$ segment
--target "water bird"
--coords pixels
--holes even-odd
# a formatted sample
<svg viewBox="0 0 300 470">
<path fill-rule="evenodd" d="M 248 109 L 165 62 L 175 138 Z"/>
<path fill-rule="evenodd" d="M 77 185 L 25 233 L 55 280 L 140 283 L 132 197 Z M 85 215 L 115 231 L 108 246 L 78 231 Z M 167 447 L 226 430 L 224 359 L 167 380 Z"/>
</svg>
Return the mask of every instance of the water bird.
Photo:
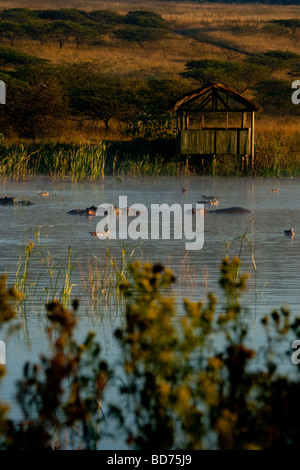
<svg viewBox="0 0 300 470">
<path fill-rule="evenodd" d="M 90 235 L 95 236 L 109 238 L 109 235 L 110 231 L 108 230 L 105 232 L 90 232 L 89 231 Z"/>
<path fill-rule="evenodd" d="M 116 215 L 120 215 L 122 213 L 122 209 L 121 209 L 117 206 L 113 205 Z M 128 213 L 128 209 L 127 207 L 127 211 Z"/>
<path fill-rule="evenodd" d="M 278 192 L 279 190 L 279 188 L 277 187 L 275 188 L 274 188 L 268 191 L 269 192 Z"/>
<path fill-rule="evenodd" d="M 207 209 L 201 209 L 197 210 L 196 208 L 192 208 L 192 214 L 194 215 L 198 213 L 204 212 L 205 214 L 207 211 Z"/>
<path fill-rule="evenodd" d="M 49 195 L 49 192 L 39 192 L 39 196 L 46 197 L 50 196 Z"/>
<path fill-rule="evenodd" d="M 182 186 L 182 192 L 186 194 L 187 193 L 189 192 L 184 188 Z"/>
<path fill-rule="evenodd" d="M 289 236 L 293 237 L 295 233 L 293 228 L 289 229 L 291 230 L 285 230 L 284 233 Z"/>
<path fill-rule="evenodd" d="M 218 202 L 215 198 L 215 200 L 207 200 L 197 201 L 198 204 L 206 204 L 215 205 L 219 204 L 219 200 Z"/>
</svg>

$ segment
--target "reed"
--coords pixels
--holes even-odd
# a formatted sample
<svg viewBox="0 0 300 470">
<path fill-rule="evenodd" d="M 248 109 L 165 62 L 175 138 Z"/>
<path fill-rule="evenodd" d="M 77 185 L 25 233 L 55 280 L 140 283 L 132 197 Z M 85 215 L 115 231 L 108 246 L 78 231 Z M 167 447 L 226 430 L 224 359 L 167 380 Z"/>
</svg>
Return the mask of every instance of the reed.
<svg viewBox="0 0 300 470">
<path fill-rule="evenodd" d="M 101 259 L 95 256 L 91 259 L 88 259 L 86 263 L 80 262 L 81 282 L 85 296 L 87 297 L 89 304 L 89 310 L 93 312 L 97 311 L 101 313 L 102 307 L 108 308 L 113 303 L 114 281 L 111 268 L 107 259 Z"/>
<path fill-rule="evenodd" d="M 142 258 L 142 242 L 129 251 L 124 242 L 120 252 L 114 257 L 108 249 L 105 256 L 101 258 L 94 256 L 92 258 L 82 259 L 73 255 L 69 246 L 66 259 L 59 259 L 48 250 L 44 251 L 38 248 L 35 243 L 40 235 L 36 228 L 35 235 L 35 242 L 29 241 L 18 253 L 18 259 L 14 276 L 14 284 L 22 296 L 22 311 L 24 315 L 29 308 L 54 301 L 60 301 L 65 308 L 71 308 L 71 299 L 75 294 L 81 299 L 83 307 L 87 305 L 90 311 L 101 314 L 104 308 L 118 308 L 122 306 L 123 296 L 121 285 L 129 280 L 129 265 L 137 254 Z"/>
<path fill-rule="evenodd" d="M 39 143 L 5 144 L 0 147 L 0 180 L 10 179 L 21 180 L 32 178 L 38 175 L 42 175 L 62 179 L 67 178 L 73 181 L 97 181 L 109 176 L 121 177 L 126 176 L 136 177 L 209 175 L 214 176 L 243 176 L 240 157 L 226 155 L 217 157 L 215 166 L 201 164 L 201 159 L 197 157 L 182 157 L 176 152 L 176 140 L 154 141 L 143 140 L 138 142 L 113 142 L 101 141 L 96 145 L 84 144 L 63 144 Z M 276 129 L 266 127 L 257 133 L 255 148 L 255 159 L 254 176 L 283 176 L 290 175 L 295 176 L 300 174 L 300 135 L 298 131 L 289 133 L 283 128 Z"/>
<path fill-rule="evenodd" d="M 86 180 L 95 181 L 103 178 L 105 174 L 105 164 L 107 156 L 108 145 L 104 140 L 96 145 L 83 144 L 79 145 L 39 144 L 32 144 L 28 143 L 3 145 L 0 149 L 0 179 L 13 179 L 20 180 L 29 178 L 38 175 L 63 178 L 67 177 L 74 181 Z"/>
<path fill-rule="evenodd" d="M 30 292 L 30 288 L 36 283 L 31 282 L 30 277 L 29 267 L 30 263 L 31 255 L 34 248 L 34 242 L 30 242 L 25 245 L 24 252 L 23 254 L 19 250 L 18 257 L 17 267 L 15 277 L 15 285 L 17 289 L 22 295 L 22 302 L 27 300 Z"/>
<path fill-rule="evenodd" d="M 298 134 L 289 135 L 282 131 L 277 131 L 271 130 L 271 131 L 258 134 L 256 141 L 255 172 L 257 176 L 295 176 L 300 174 L 300 135 Z"/>
</svg>

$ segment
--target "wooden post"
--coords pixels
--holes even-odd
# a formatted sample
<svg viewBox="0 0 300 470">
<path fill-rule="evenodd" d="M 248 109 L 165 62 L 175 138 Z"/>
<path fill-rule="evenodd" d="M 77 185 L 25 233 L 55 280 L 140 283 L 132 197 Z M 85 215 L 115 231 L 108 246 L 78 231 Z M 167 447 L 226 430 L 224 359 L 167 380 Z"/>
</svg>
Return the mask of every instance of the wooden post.
<svg viewBox="0 0 300 470">
<path fill-rule="evenodd" d="M 187 115 L 185 110 L 183 113 L 183 129 L 187 129 Z"/>
<path fill-rule="evenodd" d="M 215 174 L 216 164 L 216 155 L 213 155 L 212 160 L 212 176 L 216 175 Z"/>
<path fill-rule="evenodd" d="M 252 171 L 254 168 L 254 148 L 255 130 L 255 113 L 253 110 L 251 113 L 251 159 Z"/>
<path fill-rule="evenodd" d="M 241 127 L 242 129 L 246 128 L 247 124 L 247 112 L 243 112 L 242 115 L 242 122 Z"/>
</svg>

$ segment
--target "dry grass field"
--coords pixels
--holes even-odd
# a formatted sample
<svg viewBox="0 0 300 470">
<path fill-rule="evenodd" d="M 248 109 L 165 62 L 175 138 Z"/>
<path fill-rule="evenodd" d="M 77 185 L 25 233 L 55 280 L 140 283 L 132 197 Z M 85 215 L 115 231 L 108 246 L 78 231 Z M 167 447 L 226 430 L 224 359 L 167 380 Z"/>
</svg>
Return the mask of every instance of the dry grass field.
<svg viewBox="0 0 300 470">
<path fill-rule="evenodd" d="M 230 60 L 242 58 L 244 54 L 231 50 L 236 48 L 242 51 L 256 53 L 279 49 L 298 52 L 299 46 L 290 36 L 276 37 L 262 32 L 261 29 L 266 22 L 274 19 L 293 18 L 300 18 L 300 6 L 272 6 L 253 4 L 240 5 L 206 4 L 201 5 L 187 2 L 150 1 L 141 3 L 137 1 L 122 2 L 96 1 L 91 0 L 85 1 L 74 0 L 65 2 L 59 0 L 42 2 L 33 0 L 25 1 L 1 1 L 2 9 L 9 8 L 51 9 L 66 8 L 76 8 L 85 10 L 108 9 L 124 14 L 131 10 L 147 10 L 159 13 L 170 25 L 170 33 L 167 39 L 140 46 L 136 44 L 124 44 L 108 35 L 104 39 L 106 44 L 99 46 L 83 46 L 77 51 L 74 44 L 66 44 L 61 51 L 56 43 L 42 46 L 37 42 L 20 40 L 14 44 L 25 52 L 57 62 L 92 61 L 100 62 L 104 69 L 116 73 L 133 73 L 140 72 L 145 74 L 178 73 L 182 72 L 187 61 L 195 59 L 225 59 Z M 209 42 L 179 33 L 191 30 L 204 32 Z M 238 32 L 231 31 L 233 26 L 240 26 Z"/>
</svg>

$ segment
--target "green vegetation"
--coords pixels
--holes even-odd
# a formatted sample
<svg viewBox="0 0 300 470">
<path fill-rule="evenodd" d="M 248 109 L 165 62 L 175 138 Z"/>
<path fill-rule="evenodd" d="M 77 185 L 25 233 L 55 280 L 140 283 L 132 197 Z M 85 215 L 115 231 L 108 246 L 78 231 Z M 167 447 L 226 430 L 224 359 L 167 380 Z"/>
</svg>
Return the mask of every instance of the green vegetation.
<svg viewBox="0 0 300 470">
<path fill-rule="evenodd" d="M 292 317 L 287 309 L 275 311 L 261 319 L 266 339 L 258 351 L 249 346 L 250 327 L 242 305 L 242 296 L 248 276 L 242 272 L 240 259 L 226 257 L 222 263 L 220 281 L 224 296 L 220 303 L 211 292 L 206 301 L 192 302 L 186 299 L 184 303 L 184 314 L 179 316 L 170 289 L 176 280 L 171 270 L 159 264 L 132 262 L 126 266 L 129 276 L 121 279 L 120 285 L 126 300 L 125 324 L 114 332 L 121 348 L 120 365 L 124 376 L 116 375 L 115 367 L 102 358 L 101 345 L 95 341 L 95 332 L 88 333 L 83 341 L 75 340 L 75 329 L 80 317 L 76 315 L 78 300 L 74 301 L 72 310 L 67 310 L 56 300 L 47 303 L 48 336 L 50 352 L 43 354 L 38 364 L 25 363 L 23 376 L 17 383 L 17 402 L 20 408 L 20 417 L 14 421 L 7 416 L 9 406 L 1 402 L 0 429 L 1 449 L 94 449 L 101 448 L 101 439 L 111 432 L 117 440 L 121 435 L 125 439 L 129 448 L 141 450 L 188 450 L 217 449 L 228 450 L 289 449 L 298 444 L 299 428 L 297 418 L 299 387 L 298 369 L 293 366 L 285 353 L 287 344 L 299 336 L 299 319 Z M 6 290 L 6 278 L 2 276 L 0 284 L 0 326 L 12 322 L 16 314 L 14 306 L 21 298 L 14 289 Z M 118 403 L 114 403 L 106 388 L 108 383 L 119 391 Z M 279 364 L 285 356 L 284 374 Z M 114 428 L 115 417 L 119 421 L 118 430 Z M 3 381 L 5 371 L 2 366 L 1 375 Z M 286 370 L 289 363 L 292 370 Z"/>
<path fill-rule="evenodd" d="M 176 140 L 168 138 L 161 138 L 154 140 L 137 139 L 132 141 L 118 142 L 100 141 L 97 145 L 79 144 L 80 145 L 55 143 L 33 144 L 25 143 L 21 145 L 15 144 L 1 144 L 0 149 L 0 180 L 12 179 L 19 180 L 32 178 L 36 176 L 49 176 L 55 179 L 69 179 L 73 181 L 98 181 L 108 176 L 129 176 L 133 177 L 148 176 L 212 175 L 219 176 L 242 176 L 242 171 L 239 157 L 227 155 L 217 157 L 214 169 L 209 163 L 203 167 L 200 157 L 194 156 L 182 156 L 177 154 Z M 255 163 L 252 174 L 256 176 L 297 176 L 300 170 L 299 135 L 287 135 L 282 131 L 267 131 L 257 136 Z"/>
</svg>

